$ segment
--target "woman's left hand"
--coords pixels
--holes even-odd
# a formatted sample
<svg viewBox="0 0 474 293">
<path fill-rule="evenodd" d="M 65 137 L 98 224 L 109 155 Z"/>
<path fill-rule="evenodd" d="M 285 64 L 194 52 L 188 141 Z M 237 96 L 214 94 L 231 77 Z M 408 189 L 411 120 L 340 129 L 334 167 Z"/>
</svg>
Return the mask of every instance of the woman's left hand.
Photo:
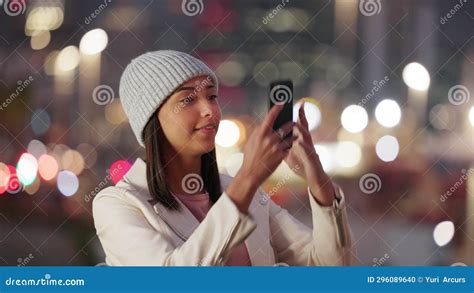
<svg viewBox="0 0 474 293">
<path fill-rule="evenodd" d="M 335 191 L 331 180 L 327 174 L 324 171 L 318 155 L 314 147 L 309 129 L 307 120 L 304 111 L 304 101 L 303 101 L 299 110 L 297 122 L 293 129 L 293 136 L 297 136 L 297 137 L 284 160 L 292 170 L 296 174 L 306 180 L 311 192 L 319 204 L 324 206 L 328 206 L 332 204 L 335 197 Z"/>
</svg>

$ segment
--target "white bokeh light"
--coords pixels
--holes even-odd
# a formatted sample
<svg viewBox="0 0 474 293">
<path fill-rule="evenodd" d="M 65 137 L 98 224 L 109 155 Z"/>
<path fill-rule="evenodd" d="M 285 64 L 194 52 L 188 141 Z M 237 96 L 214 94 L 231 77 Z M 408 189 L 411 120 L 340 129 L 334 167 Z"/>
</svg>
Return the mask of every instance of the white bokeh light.
<svg viewBox="0 0 474 293">
<path fill-rule="evenodd" d="M 79 186 L 79 181 L 77 176 L 72 172 L 68 170 L 60 171 L 57 177 L 57 186 L 60 192 L 65 196 L 71 196 L 75 194 L 78 190 Z"/>
<path fill-rule="evenodd" d="M 377 121 L 383 126 L 389 128 L 393 127 L 399 124 L 401 117 L 401 111 L 400 107 L 396 101 L 389 99 L 385 99 L 378 104 L 375 110 L 375 116 Z"/>
<path fill-rule="evenodd" d="M 348 168 L 354 167 L 360 162 L 362 154 L 361 149 L 359 145 L 353 142 L 349 141 L 342 141 L 337 145 L 336 150 L 336 156 L 338 165 Z"/>
<path fill-rule="evenodd" d="M 237 173 L 238 171 L 241 167 L 243 162 L 244 154 L 239 152 L 231 155 L 227 158 L 225 162 L 225 166 L 226 170 L 230 176 L 234 177 Z"/>
<path fill-rule="evenodd" d="M 306 118 L 308 122 L 308 127 L 310 131 L 316 128 L 320 125 L 322 116 L 320 110 L 317 105 L 314 104 L 309 102 L 305 102 L 304 105 L 304 110 Z M 296 103 L 293 107 L 293 122 L 297 122 L 299 116 L 298 113 L 300 109 L 301 105 L 301 103 Z"/>
<path fill-rule="evenodd" d="M 17 167 L 17 174 L 18 178 L 22 184 L 27 185 L 29 185 L 33 183 L 36 178 L 38 170 L 38 164 L 36 159 L 33 155 L 28 153 L 23 153 L 25 154 L 22 154 L 18 162 Z"/>
<path fill-rule="evenodd" d="M 428 89 L 430 84 L 430 76 L 427 70 L 424 66 L 417 62 L 413 62 L 406 65 L 402 72 L 402 76 L 404 81 L 407 86 L 411 88 L 416 90 L 423 91 Z"/>
<path fill-rule="evenodd" d="M 469 120 L 472 127 L 474 127 L 474 106 L 472 106 L 469 112 Z"/>
<path fill-rule="evenodd" d="M 436 244 L 441 247 L 447 245 L 452 239 L 454 235 L 455 231 L 455 227 L 452 221 L 443 221 L 436 225 L 433 232 L 433 237 Z"/>
<path fill-rule="evenodd" d="M 387 135 L 382 137 L 377 141 L 376 146 L 376 153 L 379 158 L 383 161 L 388 162 L 390 162 L 396 159 L 398 155 L 399 151 L 399 144 L 397 138 L 394 137 L 389 135 Z"/>
<path fill-rule="evenodd" d="M 228 120 L 222 120 L 219 125 L 219 128 L 215 138 L 216 143 L 220 146 L 223 147 L 231 147 L 235 145 L 239 140 L 240 136 L 240 131 L 238 126 L 234 121 Z"/>
<path fill-rule="evenodd" d="M 102 29 L 97 28 L 87 32 L 82 38 L 80 42 L 80 50 L 82 54 L 89 55 L 93 55 L 102 52 L 106 48 L 108 41 L 108 37 L 106 32 Z"/>
<path fill-rule="evenodd" d="M 352 133 L 356 133 L 360 132 L 366 128 L 368 123 L 368 115 L 366 111 L 363 107 L 356 105 L 351 105 L 344 109 L 341 115 L 341 123 L 344 128 L 348 131 Z"/>
<path fill-rule="evenodd" d="M 319 157 L 322 166 L 324 171 L 327 172 L 332 172 L 334 169 L 334 164 L 329 147 L 325 145 L 321 144 L 316 144 L 318 145 L 314 145 L 314 147 Z"/>
<path fill-rule="evenodd" d="M 27 147 L 27 152 L 38 158 L 42 155 L 47 153 L 47 151 L 46 147 L 41 141 L 34 139 L 30 141 Z"/>
<path fill-rule="evenodd" d="M 56 59 L 55 65 L 57 70 L 62 71 L 70 71 L 74 69 L 78 66 L 80 57 L 79 55 L 79 51 L 76 46 L 68 46 L 61 50 Z"/>
</svg>

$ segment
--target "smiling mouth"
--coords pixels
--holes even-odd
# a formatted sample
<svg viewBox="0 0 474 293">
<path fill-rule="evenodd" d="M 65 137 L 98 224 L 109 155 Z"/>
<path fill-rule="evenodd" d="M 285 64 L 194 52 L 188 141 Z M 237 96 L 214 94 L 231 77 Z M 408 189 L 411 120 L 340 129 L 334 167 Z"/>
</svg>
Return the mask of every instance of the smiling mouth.
<svg viewBox="0 0 474 293">
<path fill-rule="evenodd" d="M 213 124 L 209 123 L 211 124 L 208 124 L 202 127 L 193 129 L 196 131 L 199 130 L 204 130 L 208 131 L 215 130 L 217 127 Z"/>
<path fill-rule="evenodd" d="M 195 131 L 199 131 L 208 133 L 215 132 L 216 128 L 213 126 L 205 126 L 207 127 L 198 128 L 200 129 L 195 129 Z"/>
</svg>

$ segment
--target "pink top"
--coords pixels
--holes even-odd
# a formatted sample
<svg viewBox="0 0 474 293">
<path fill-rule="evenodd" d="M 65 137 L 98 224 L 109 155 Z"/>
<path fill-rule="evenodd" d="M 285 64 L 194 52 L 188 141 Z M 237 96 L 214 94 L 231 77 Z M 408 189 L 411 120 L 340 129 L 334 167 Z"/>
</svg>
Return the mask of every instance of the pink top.
<svg viewBox="0 0 474 293">
<path fill-rule="evenodd" d="M 209 194 L 205 191 L 202 193 L 192 195 L 186 194 L 174 194 L 191 212 L 199 222 L 202 222 L 213 203 L 210 201 Z M 246 247 L 244 242 L 235 247 L 226 263 L 227 266 L 250 266 L 251 264 L 250 258 Z"/>
</svg>

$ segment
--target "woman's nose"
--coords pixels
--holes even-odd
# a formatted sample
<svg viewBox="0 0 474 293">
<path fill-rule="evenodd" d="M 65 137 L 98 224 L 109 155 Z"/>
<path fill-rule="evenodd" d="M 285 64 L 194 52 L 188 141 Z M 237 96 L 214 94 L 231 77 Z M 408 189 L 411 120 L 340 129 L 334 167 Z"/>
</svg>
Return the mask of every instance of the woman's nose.
<svg viewBox="0 0 474 293">
<path fill-rule="evenodd" d="M 216 114 L 214 113 L 215 109 L 215 105 L 211 104 L 210 101 L 205 101 L 207 102 L 202 102 L 200 108 L 201 116 L 204 117 L 208 116 L 212 117 Z"/>
</svg>

